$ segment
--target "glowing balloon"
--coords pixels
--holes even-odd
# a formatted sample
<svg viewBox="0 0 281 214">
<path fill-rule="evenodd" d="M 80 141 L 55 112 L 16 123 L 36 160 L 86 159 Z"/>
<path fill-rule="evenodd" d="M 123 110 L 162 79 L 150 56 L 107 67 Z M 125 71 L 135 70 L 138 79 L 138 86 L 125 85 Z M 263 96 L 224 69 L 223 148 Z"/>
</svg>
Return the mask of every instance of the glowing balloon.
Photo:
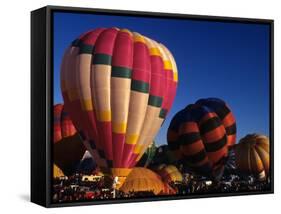
<svg viewBox="0 0 281 214">
<path fill-rule="evenodd" d="M 243 173 L 241 174 L 253 175 L 257 177 L 262 179 L 268 176 L 269 172 L 270 163 L 269 160 L 270 160 L 269 155 L 269 140 L 266 136 L 262 135 L 254 134 L 250 134 L 240 140 L 238 144 L 234 146 L 234 152 L 236 165 L 238 172 Z"/>
<path fill-rule="evenodd" d="M 61 88 L 66 108 L 79 131 L 87 148 L 101 169 L 105 171 L 110 171 L 112 175 L 122 177 L 127 176 L 131 169 L 139 160 L 147 147 L 152 142 L 171 107 L 176 92 L 177 80 L 177 68 L 173 57 L 165 46 L 136 32 L 132 32 L 126 29 L 108 28 L 99 28 L 85 33 L 75 40 L 66 51 L 61 66 Z"/>
<path fill-rule="evenodd" d="M 181 182 L 183 181 L 183 177 L 180 171 L 173 165 L 168 165 L 164 167 L 157 172 L 161 177 L 163 181 L 167 183 L 176 182 Z"/>
<path fill-rule="evenodd" d="M 146 168 L 136 167 L 137 168 L 133 168 L 133 169 L 120 189 L 122 191 L 126 193 L 133 192 L 151 191 L 156 195 L 166 192 L 167 186 L 162 182 L 161 177 L 154 172 Z"/>
</svg>

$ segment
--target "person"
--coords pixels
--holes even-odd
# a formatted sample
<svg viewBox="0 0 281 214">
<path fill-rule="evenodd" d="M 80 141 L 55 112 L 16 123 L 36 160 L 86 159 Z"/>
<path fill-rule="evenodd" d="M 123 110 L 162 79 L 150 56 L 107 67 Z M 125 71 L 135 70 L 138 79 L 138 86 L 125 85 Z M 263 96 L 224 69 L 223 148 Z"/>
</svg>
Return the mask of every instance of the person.
<svg viewBox="0 0 281 214">
<path fill-rule="evenodd" d="M 118 180 L 118 176 L 117 176 L 115 177 L 114 177 L 112 186 L 113 190 L 112 192 L 113 196 L 114 199 L 116 196 L 116 188 L 119 183 L 120 185 L 120 182 Z"/>
</svg>

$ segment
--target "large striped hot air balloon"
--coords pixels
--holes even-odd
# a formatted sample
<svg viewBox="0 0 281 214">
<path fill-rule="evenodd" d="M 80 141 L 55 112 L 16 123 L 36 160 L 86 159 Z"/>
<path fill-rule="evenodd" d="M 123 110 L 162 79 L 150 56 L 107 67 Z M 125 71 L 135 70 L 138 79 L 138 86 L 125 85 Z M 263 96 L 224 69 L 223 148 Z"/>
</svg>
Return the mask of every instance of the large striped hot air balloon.
<svg viewBox="0 0 281 214">
<path fill-rule="evenodd" d="M 54 162 L 66 175 L 70 175 L 74 172 L 76 163 L 78 164 L 86 150 L 83 144 L 82 140 L 73 124 L 71 119 L 65 109 L 63 104 L 56 104 L 53 109 L 54 118 L 53 131 L 53 158 Z"/>
<path fill-rule="evenodd" d="M 259 179 L 263 179 L 267 177 L 269 173 L 270 160 L 269 153 L 269 140 L 267 136 L 256 134 L 250 134 L 241 139 L 238 144 L 235 145 L 233 151 L 234 151 L 235 163 L 237 171 L 240 173 L 248 175 L 253 175 Z"/>
<path fill-rule="evenodd" d="M 236 135 L 236 124 L 235 119 L 230 109 L 223 100 L 215 98 L 210 98 L 208 99 L 203 99 L 199 100 L 194 104 L 189 105 L 184 109 L 177 113 L 172 120 L 168 130 L 167 139 L 170 150 L 174 151 L 176 157 L 184 161 L 188 168 L 197 173 L 206 176 L 214 178 L 219 178 L 222 174 L 224 167 L 225 161 L 228 155 L 228 149 L 235 143 Z"/>
<path fill-rule="evenodd" d="M 113 176 L 126 177 L 136 163 L 141 157 L 147 147 L 152 142 L 171 107 L 176 92 L 177 80 L 177 70 L 175 61 L 172 55 L 165 46 L 136 32 L 132 32 L 126 29 L 108 28 L 99 28 L 85 33 L 75 40 L 65 52 L 61 68 L 61 88 L 66 108 L 79 131 L 87 148 L 93 156 L 100 168 L 110 172 Z"/>
</svg>

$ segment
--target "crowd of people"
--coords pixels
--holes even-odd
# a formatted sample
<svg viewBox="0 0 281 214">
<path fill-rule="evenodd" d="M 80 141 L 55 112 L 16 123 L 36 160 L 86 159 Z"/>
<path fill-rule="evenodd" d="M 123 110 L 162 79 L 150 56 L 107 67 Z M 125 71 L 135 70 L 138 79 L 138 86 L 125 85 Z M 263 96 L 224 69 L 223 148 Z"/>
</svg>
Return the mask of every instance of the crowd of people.
<svg viewBox="0 0 281 214">
<path fill-rule="evenodd" d="M 189 194 L 208 194 L 231 193 L 237 193 L 257 191 L 261 191 L 270 190 L 270 184 L 269 180 L 258 180 L 250 181 L 253 179 L 241 179 L 238 175 L 235 179 L 231 180 L 212 181 L 210 180 L 198 180 L 194 179 L 190 181 L 188 185 L 184 184 L 170 184 L 172 187 L 176 189 L 178 194 L 184 195 Z"/>
<path fill-rule="evenodd" d="M 53 181 L 53 199 L 52 197 L 54 203 L 69 202 L 75 202 L 91 200 L 99 200 L 119 198 L 145 197 L 154 196 L 153 191 L 145 191 L 137 192 L 131 191 L 127 193 L 120 191 L 114 189 L 112 185 L 112 181 L 109 177 L 100 176 L 98 180 L 92 181 L 83 179 L 83 175 L 78 173 L 74 175 L 67 177 L 64 176 L 59 178 L 55 178 Z"/>
<path fill-rule="evenodd" d="M 78 173 L 68 177 L 62 177 L 53 179 L 53 203 L 60 202 L 66 202 L 85 201 L 95 199 L 108 199 L 112 198 L 112 193 L 114 189 L 106 187 L 110 187 L 111 180 L 106 177 L 100 176 L 96 181 L 90 181 L 86 179 L 82 179 L 84 174 L 78 174 Z"/>
<path fill-rule="evenodd" d="M 134 192 L 134 191 L 127 193 L 114 189 L 111 178 L 101 176 L 95 180 L 82 179 L 84 174 L 74 174 L 73 176 L 57 178 L 53 180 L 53 196 L 52 198 L 54 203 L 71 202 L 111 199 L 134 198 L 142 198 L 155 196 L 153 191 Z M 228 177 L 224 177 L 219 181 L 213 181 L 200 177 L 190 177 L 182 182 L 172 182 L 169 184 L 175 191 L 177 195 L 188 195 L 222 193 L 248 192 L 255 191 L 262 191 L 270 189 L 270 179 L 260 181 L 250 176 L 246 178 L 242 178 L 236 175 L 232 175 Z"/>
</svg>

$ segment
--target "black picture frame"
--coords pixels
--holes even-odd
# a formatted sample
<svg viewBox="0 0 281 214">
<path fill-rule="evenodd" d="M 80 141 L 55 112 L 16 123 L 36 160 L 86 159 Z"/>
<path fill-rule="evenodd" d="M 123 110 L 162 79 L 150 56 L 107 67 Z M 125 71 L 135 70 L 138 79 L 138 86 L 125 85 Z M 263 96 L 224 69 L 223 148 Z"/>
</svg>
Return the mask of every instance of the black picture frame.
<svg viewBox="0 0 281 214">
<path fill-rule="evenodd" d="M 230 17 L 208 16 L 164 13 L 117 10 L 54 6 L 47 6 L 31 12 L 31 201 L 37 204 L 47 207 L 75 206 L 84 205 L 122 203 L 181 199 L 215 197 L 221 197 L 254 194 L 263 194 L 274 193 L 274 84 L 274 21 L 267 19 L 257 19 Z M 254 24 L 265 24 L 270 26 L 270 69 L 270 87 L 269 91 L 270 95 L 270 159 L 271 187 L 270 191 L 254 192 L 232 193 L 214 194 L 175 196 L 169 196 L 146 198 L 137 198 L 83 202 L 62 203 L 56 204 L 51 203 L 52 149 L 51 137 L 52 135 L 52 110 L 53 102 L 52 98 L 53 90 L 53 12 L 80 13 L 100 14 L 109 15 L 147 17 L 198 20 L 224 22 L 234 22 Z"/>
</svg>

